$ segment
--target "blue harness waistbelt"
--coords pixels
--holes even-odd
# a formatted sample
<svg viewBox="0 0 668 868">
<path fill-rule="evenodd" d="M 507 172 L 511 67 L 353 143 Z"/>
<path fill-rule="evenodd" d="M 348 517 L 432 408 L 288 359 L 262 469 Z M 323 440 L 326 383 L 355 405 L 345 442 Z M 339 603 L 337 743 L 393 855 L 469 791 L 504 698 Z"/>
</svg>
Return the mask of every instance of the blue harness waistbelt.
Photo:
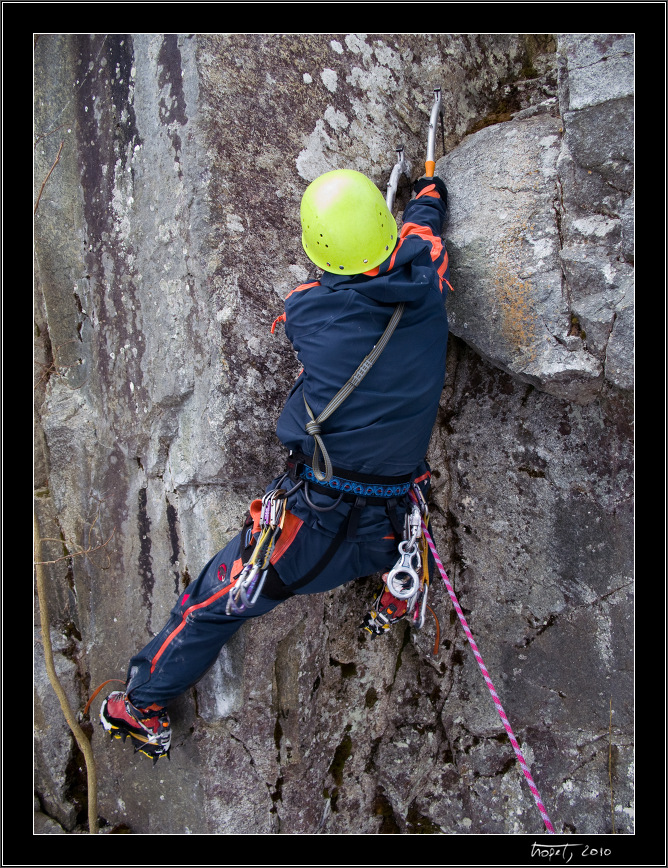
<svg viewBox="0 0 668 868">
<path fill-rule="evenodd" d="M 291 456 L 294 462 L 292 466 L 295 477 L 303 480 L 335 496 L 342 493 L 367 498 L 384 498 L 389 499 L 403 497 L 408 493 L 412 481 L 410 476 L 398 477 L 375 477 L 371 476 L 354 479 L 339 475 L 342 471 L 334 467 L 335 474 L 326 482 L 317 479 L 312 467 L 301 460 L 294 461 L 294 456 Z M 350 477 L 358 475 L 349 471 Z"/>
</svg>

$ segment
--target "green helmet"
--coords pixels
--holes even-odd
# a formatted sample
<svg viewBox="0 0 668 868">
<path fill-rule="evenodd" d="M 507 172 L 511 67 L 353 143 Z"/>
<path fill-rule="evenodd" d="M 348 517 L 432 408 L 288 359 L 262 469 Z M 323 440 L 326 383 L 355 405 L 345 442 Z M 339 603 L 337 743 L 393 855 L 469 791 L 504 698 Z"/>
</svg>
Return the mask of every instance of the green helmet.
<svg viewBox="0 0 668 868">
<path fill-rule="evenodd" d="M 379 189 L 362 173 L 351 170 L 334 170 L 320 176 L 309 185 L 303 196 L 301 204 L 302 244 L 307 256 L 321 269 L 336 274 L 359 274 L 370 270 L 381 264 L 391 253 L 397 241 L 397 225 Z"/>
</svg>

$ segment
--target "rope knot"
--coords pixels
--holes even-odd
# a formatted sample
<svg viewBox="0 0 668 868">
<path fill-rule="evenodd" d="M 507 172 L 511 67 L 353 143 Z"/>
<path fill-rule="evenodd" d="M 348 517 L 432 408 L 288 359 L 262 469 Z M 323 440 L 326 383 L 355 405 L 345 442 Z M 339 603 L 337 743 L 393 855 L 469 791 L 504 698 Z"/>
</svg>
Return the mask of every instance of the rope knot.
<svg viewBox="0 0 668 868">
<path fill-rule="evenodd" d="M 321 425 L 316 421 L 314 420 L 306 423 L 305 427 L 306 433 L 312 436 L 321 435 L 322 431 Z"/>
</svg>

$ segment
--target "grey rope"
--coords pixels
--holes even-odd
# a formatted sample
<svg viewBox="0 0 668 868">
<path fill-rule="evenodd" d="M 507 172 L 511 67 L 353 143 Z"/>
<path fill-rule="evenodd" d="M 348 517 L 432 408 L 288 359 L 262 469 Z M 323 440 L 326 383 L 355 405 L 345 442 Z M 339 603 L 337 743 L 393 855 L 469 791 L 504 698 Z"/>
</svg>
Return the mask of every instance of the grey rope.
<svg viewBox="0 0 668 868">
<path fill-rule="evenodd" d="M 397 305 L 387 326 L 379 341 L 365 358 L 348 381 L 332 399 L 316 419 L 304 396 L 304 402 L 311 421 L 306 424 L 305 431 L 315 439 L 315 447 L 313 457 L 313 471 L 317 481 L 324 482 L 330 480 L 333 474 L 333 468 L 322 438 L 322 424 L 346 399 L 363 380 L 385 348 L 403 313 L 404 302 Z M 320 453 L 324 461 L 325 468 L 323 473 L 320 466 Z"/>
</svg>

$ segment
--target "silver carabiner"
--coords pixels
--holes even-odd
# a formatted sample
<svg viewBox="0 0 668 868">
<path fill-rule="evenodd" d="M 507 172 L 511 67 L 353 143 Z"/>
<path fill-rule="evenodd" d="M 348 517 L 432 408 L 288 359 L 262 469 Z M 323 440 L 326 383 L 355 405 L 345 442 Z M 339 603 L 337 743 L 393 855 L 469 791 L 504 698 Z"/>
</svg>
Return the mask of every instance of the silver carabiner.
<svg viewBox="0 0 668 868">
<path fill-rule="evenodd" d="M 258 576 L 260 569 L 260 564 L 247 564 L 242 571 L 235 587 L 230 593 L 226 607 L 226 615 L 242 614 L 249 608 L 253 607 L 257 601 L 267 576 L 268 570 L 264 570 L 258 581 Z"/>
<path fill-rule="evenodd" d="M 283 519 L 285 512 L 286 501 L 285 500 L 285 492 L 280 490 L 274 493 L 271 500 L 270 521 L 270 527 L 274 530 L 282 524 Z"/>
<path fill-rule="evenodd" d="M 254 606 L 260 595 L 268 573 L 268 569 L 265 569 L 261 574 L 258 580 L 257 576 L 258 570 L 248 584 L 241 591 L 245 601 L 246 607 L 250 608 Z"/>
<path fill-rule="evenodd" d="M 427 596 L 429 587 L 425 582 L 420 602 L 419 611 L 417 605 L 413 615 L 413 624 L 414 628 L 420 630 L 424 624 L 427 605 Z"/>
<path fill-rule="evenodd" d="M 405 530 L 404 535 L 406 540 L 410 542 L 411 547 L 413 547 L 422 534 L 420 508 L 416 503 L 412 504 L 410 512 L 406 512 L 405 525 Z"/>
<path fill-rule="evenodd" d="M 400 542 L 398 548 L 401 556 L 394 567 L 388 574 L 385 582 L 391 594 L 398 599 L 408 599 L 418 592 L 420 585 L 420 578 L 417 571 L 420 567 L 421 560 L 417 546 L 407 540 Z"/>
</svg>

